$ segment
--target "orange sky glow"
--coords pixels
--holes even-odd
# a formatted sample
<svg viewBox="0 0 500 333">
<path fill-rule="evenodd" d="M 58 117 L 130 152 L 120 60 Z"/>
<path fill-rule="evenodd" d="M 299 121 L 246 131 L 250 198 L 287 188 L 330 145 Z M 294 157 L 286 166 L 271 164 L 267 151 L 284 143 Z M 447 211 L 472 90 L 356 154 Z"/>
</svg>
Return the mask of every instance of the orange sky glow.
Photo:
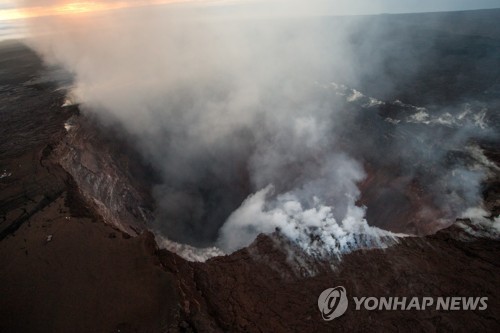
<svg viewBox="0 0 500 333">
<path fill-rule="evenodd" d="M 0 20 L 11 20 L 22 19 L 45 16 L 56 15 L 74 15 L 86 13 L 133 7 L 152 5 L 156 5 L 172 3 L 193 2 L 202 2 L 198 0 L 156 0 L 130 1 L 120 1 L 104 3 L 96 1 L 69 1 L 62 5 L 53 6 L 5 9 L 0 9 Z"/>
</svg>

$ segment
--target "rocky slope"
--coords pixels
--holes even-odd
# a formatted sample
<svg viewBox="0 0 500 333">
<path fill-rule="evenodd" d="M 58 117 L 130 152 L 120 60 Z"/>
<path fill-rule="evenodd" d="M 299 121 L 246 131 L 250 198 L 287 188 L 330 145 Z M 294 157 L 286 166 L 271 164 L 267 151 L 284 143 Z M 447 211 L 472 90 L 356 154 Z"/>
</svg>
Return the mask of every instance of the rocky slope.
<svg viewBox="0 0 500 333">
<path fill-rule="evenodd" d="M 127 144 L 125 140 L 115 139 L 120 136 L 116 131 L 106 132 L 102 130 L 95 131 L 97 125 L 94 121 L 76 114 L 66 121 L 67 134 L 57 147 L 52 159 L 56 161 L 73 177 L 86 201 L 103 217 L 106 222 L 131 235 L 136 235 L 145 229 L 147 224 L 152 220 L 153 202 L 148 191 L 149 189 L 148 170 L 140 164 L 140 158 Z"/>
<path fill-rule="evenodd" d="M 497 258 L 500 245 L 497 241 L 478 239 L 465 243 L 457 240 L 448 232 L 442 232 L 433 237 L 408 239 L 386 250 L 358 251 L 347 255 L 331 269 L 327 263 L 316 263 L 314 268 L 316 272 L 313 276 L 296 262 L 291 262 L 289 254 L 281 242 L 262 236 L 251 246 L 230 256 L 213 259 L 204 264 L 187 263 L 173 254 L 161 250 L 159 255 L 165 268 L 176 276 L 185 324 L 194 331 L 238 331 L 253 332 L 272 331 L 276 332 L 305 331 L 329 332 L 333 330 L 362 332 L 367 331 L 388 332 L 411 331 L 455 331 L 464 332 L 476 329 L 492 332 L 498 329 L 499 292 L 496 286 L 500 267 Z M 345 314 L 331 322 L 323 321 L 317 307 L 317 298 L 324 289 L 341 285 L 346 288 L 349 296 L 368 297 L 397 296 L 401 297 L 482 296 L 489 298 L 488 309 L 484 311 L 383 311 L 355 311 L 352 303 Z"/>
</svg>

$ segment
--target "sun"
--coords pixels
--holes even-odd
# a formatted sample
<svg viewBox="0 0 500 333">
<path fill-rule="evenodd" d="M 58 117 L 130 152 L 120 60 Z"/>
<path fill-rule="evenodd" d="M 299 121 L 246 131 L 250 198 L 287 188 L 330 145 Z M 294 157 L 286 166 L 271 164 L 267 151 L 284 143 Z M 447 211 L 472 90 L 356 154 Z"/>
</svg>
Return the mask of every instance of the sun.
<svg viewBox="0 0 500 333">
<path fill-rule="evenodd" d="M 118 2 L 113 4 L 106 4 L 95 2 L 73 2 L 71 3 L 65 4 L 54 8 L 54 12 L 58 14 L 76 14 L 92 12 L 113 9 L 115 9 L 126 6 L 126 4 Z"/>
<path fill-rule="evenodd" d="M 73 2 L 75 3 L 70 3 L 57 7 L 54 8 L 55 12 L 62 14 L 75 14 L 89 12 L 97 10 L 99 10 L 102 5 L 101 6 L 97 3 L 93 2 Z"/>
<path fill-rule="evenodd" d="M 175 3 L 194 1 L 197 0 L 149 0 L 135 1 L 126 0 L 122 1 L 117 1 L 105 3 L 94 1 L 82 1 L 72 2 L 52 8 L 56 14 L 76 14 L 93 12 L 117 9 L 123 8 L 134 7 L 149 5 Z"/>
<path fill-rule="evenodd" d="M 0 8 L 0 21 L 16 20 L 22 18 L 23 18 L 26 16 L 24 12 L 20 10 L 16 9 L 7 9 L 1 10 Z"/>
</svg>

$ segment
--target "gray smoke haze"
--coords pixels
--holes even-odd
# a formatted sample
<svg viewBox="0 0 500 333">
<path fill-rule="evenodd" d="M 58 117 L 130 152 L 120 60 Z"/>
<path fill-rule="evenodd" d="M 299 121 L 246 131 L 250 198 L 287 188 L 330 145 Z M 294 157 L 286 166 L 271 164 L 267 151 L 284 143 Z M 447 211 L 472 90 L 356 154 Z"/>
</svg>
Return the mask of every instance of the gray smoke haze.
<svg viewBox="0 0 500 333">
<path fill-rule="evenodd" d="M 70 94 L 79 101 L 84 111 L 97 114 L 103 122 L 122 124 L 146 159 L 159 171 L 163 182 L 153 189 L 158 208 L 153 228 L 166 238 L 196 246 L 218 246 L 227 253 L 246 246 L 260 233 L 278 230 L 313 255 L 337 254 L 355 246 L 355 233 L 376 237 L 395 235 L 368 224 L 360 185 L 373 167 L 387 170 L 401 181 L 386 187 L 403 191 L 417 175 L 430 191 L 414 215 L 436 220 L 433 231 L 448 224 L 466 209 L 480 204 L 480 185 L 486 174 L 486 168 L 448 162 L 449 152 L 463 148 L 479 130 L 473 112 L 441 130 L 429 125 L 447 112 L 442 107 L 436 113 L 401 102 L 387 103 L 380 100 L 392 97 L 399 84 L 411 82 L 428 60 L 421 56 L 435 45 L 428 41 L 414 48 L 401 48 L 401 42 L 422 41 L 412 31 L 403 29 L 396 32 L 381 20 L 366 22 L 365 18 L 317 18 L 235 19 L 219 16 L 212 7 L 169 6 L 105 12 L 90 16 L 37 18 L 31 21 L 32 45 L 50 63 L 60 64 L 75 75 L 75 84 Z M 377 108 L 397 106 L 403 111 L 405 121 L 398 127 L 389 115 L 385 121 L 377 113 Z M 442 121 L 456 121 L 456 110 L 466 108 L 460 103 L 450 106 L 454 114 Z M 415 228 L 405 228 L 405 221 L 394 231 L 414 233 Z M 354 90 L 369 87 L 373 98 Z M 400 82 L 392 82 L 393 72 L 399 74 Z M 393 209 L 390 195 L 384 209 Z M 299 6 L 314 6 L 301 1 Z"/>
</svg>

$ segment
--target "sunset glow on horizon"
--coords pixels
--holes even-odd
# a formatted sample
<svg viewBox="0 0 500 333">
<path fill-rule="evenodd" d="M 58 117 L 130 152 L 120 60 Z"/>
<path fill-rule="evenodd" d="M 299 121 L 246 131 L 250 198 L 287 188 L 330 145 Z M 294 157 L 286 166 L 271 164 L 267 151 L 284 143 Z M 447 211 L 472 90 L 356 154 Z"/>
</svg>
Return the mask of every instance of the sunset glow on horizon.
<svg viewBox="0 0 500 333">
<path fill-rule="evenodd" d="M 0 20 L 12 20 L 46 16 L 72 14 L 79 14 L 97 11 L 107 10 L 128 7 L 131 3 L 121 2 L 119 3 L 105 4 L 97 2 L 69 2 L 69 3 L 57 6 L 37 7 L 17 8 L 0 10 Z"/>
<path fill-rule="evenodd" d="M 41 6 L 38 0 L 0 0 L 0 22 L 5 21 L 25 19 L 47 16 L 56 16 L 77 15 L 128 8 L 162 5 L 170 5 L 182 4 L 200 6 L 218 6 L 227 8 L 239 4 L 244 5 L 237 8 L 236 12 L 248 15 L 265 16 L 271 13 L 296 16 L 311 15 L 375 15 L 383 13 L 389 14 L 402 13 L 432 12 L 499 8 L 499 5 L 492 5 L 493 0 L 477 0 L 473 4 L 467 0 L 424 0 L 414 3 L 391 0 L 338 0 L 334 1 L 328 0 L 276 0 L 100 0 L 45 0 Z M 315 11 L 307 10 L 314 7 Z M 310 6 L 308 3 L 315 4 Z"/>
<path fill-rule="evenodd" d="M 0 9 L 0 21 L 7 20 L 13 20 L 56 15 L 74 15 L 125 8 L 167 4 L 183 3 L 188 2 L 204 2 L 197 0 L 145 0 L 143 1 L 119 1 L 106 3 L 95 1 L 69 1 L 65 4 L 53 6 Z M 217 1 L 204 1 L 208 3 Z"/>
</svg>

